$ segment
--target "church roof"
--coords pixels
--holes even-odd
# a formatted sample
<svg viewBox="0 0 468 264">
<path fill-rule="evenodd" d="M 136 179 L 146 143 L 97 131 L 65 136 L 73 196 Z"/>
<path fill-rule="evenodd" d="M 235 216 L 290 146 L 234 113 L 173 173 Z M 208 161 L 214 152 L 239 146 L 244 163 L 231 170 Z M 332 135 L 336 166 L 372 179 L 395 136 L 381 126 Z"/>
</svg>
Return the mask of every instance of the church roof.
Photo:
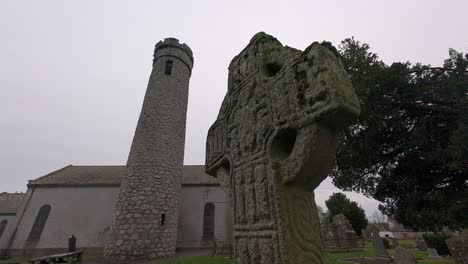
<svg viewBox="0 0 468 264">
<path fill-rule="evenodd" d="M 0 214 L 16 214 L 16 213 L 24 198 L 25 194 L 26 193 L 10 193 L 2 192 L 4 193 L 0 193 Z"/>
<path fill-rule="evenodd" d="M 44 187 L 63 186 L 74 186 L 78 187 L 83 186 L 119 186 L 125 174 L 125 166 L 76 166 L 70 165 L 50 173 L 44 176 L 28 182 L 28 186 Z M 213 177 L 206 174 L 204 165 L 184 165 L 182 183 L 184 185 L 219 185 L 218 181 Z"/>
</svg>

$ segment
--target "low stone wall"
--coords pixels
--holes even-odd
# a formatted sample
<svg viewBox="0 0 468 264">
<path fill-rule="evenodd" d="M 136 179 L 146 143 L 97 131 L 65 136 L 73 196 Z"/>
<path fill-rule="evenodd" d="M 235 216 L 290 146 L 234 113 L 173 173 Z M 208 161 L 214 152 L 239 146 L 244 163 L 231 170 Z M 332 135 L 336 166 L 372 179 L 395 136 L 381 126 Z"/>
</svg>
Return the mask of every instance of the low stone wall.
<svg viewBox="0 0 468 264">
<path fill-rule="evenodd" d="M 213 248 L 214 246 L 214 241 L 193 240 L 192 240 L 178 240 L 176 244 L 176 248 L 181 249 L 188 248 Z"/>
<path fill-rule="evenodd" d="M 333 249 L 325 249 L 325 252 L 334 253 L 342 253 L 359 252 L 363 252 L 364 250 L 364 248 L 335 248 Z"/>
<path fill-rule="evenodd" d="M 30 248 L 28 249 L 9 249 L 7 253 L 10 259 L 22 259 L 33 258 L 43 256 L 56 254 L 68 252 L 68 248 Z M 103 252 L 103 248 L 77 248 L 77 251 L 83 251 L 85 256 L 102 256 Z"/>
<path fill-rule="evenodd" d="M 344 240 L 328 239 L 330 240 L 326 240 L 322 241 L 324 249 L 327 252 L 336 252 L 334 253 L 348 252 L 363 251 L 364 247 L 364 241 L 359 239 Z"/>
<path fill-rule="evenodd" d="M 390 264 L 393 262 L 391 258 L 389 257 L 363 257 L 359 258 L 350 258 L 340 259 L 337 261 L 341 263 L 352 264 Z"/>
<path fill-rule="evenodd" d="M 25 249 L 9 249 L 8 252 L 0 250 L 0 256 L 5 256 L 1 254 L 3 253 L 12 259 L 23 259 L 32 258 L 49 255 L 63 253 L 69 250 L 66 248 L 27 248 Z M 191 250 L 200 251 L 207 251 L 212 252 L 214 247 L 214 241 L 178 241 L 176 250 L 180 252 L 193 251 Z M 91 247 L 89 248 L 77 248 L 77 251 L 83 251 L 85 257 L 103 257 L 103 247 Z"/>
</svg>

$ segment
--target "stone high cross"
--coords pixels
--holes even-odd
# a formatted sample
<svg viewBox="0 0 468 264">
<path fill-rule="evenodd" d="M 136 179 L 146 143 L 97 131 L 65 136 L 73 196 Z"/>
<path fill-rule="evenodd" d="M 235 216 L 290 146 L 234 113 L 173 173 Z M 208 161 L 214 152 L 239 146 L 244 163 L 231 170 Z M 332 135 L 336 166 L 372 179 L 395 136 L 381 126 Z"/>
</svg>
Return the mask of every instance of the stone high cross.
<svg viewBox="0 0 468 264">
<path fill-rule="evenodd" d="M 229 196 L 234 215 L 234 232 L 235 264 L 272 264 L 325 263 L 320 238 L 320 228 L 313 191 L 327 176 L 334 162 L 337 137 L 340 131 L 356 119 L 360 111 L 359 103 L 347 74 L 334 48 L 326 44 L 313 43 L 303 52 L 283 45 L 273 37 L 262 32 L 255 35 L 245 49 L 233 59 L 229 67 L 228 89 L 216 121 L 209 130 L 207 141 L 206 167 L 209 174 L 217 177 Z"/>
</svg>

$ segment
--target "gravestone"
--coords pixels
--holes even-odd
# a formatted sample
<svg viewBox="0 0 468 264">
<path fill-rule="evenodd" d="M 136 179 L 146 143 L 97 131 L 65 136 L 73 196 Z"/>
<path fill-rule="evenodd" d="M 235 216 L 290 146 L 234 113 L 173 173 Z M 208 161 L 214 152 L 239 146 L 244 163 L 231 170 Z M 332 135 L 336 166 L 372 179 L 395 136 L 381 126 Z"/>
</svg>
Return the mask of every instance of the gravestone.
<svg viewBox="0 0 468 264">
<path fill-rule="evenodd" d="M 388 255 L 388 254 L 385 248 L 383 240 L 379 235 L 379 234 L 374 232 L 370 234 L 373 236 L 371 238 L 375 251 L 376 256 L 387 257 Z"/>
<path fill-rule="evenodd" d="M 68 239 L 68 252 L 76 252 L 76 237 L 72 234 Z"/>
<path fill-rule="evenodd" d="M 332 224 L 334 229 L 337 231 L 335 232 L 342 232 L 350 230 L 353 230 L 351 225 L 349 221 L 344 214 L 341 213 L 336 215 L 333 218 Z"/>
<path fill-rule="evenodd" d="M 468 234 L 464 234 L 457 236 L 447 239 L 446 242 L 447 245 L 451 255 L 455 260 L 456 264 L 468 264 Z"/>
<path fill-rule="evenodd" d="M 416 264 L 417 262 L 415 258 L 409 251 L 402 247 L 398 246 L 397 246 L 394 252 L 393 256 L 394 260 L 394 264 Z"/>
<path fill-rule="evenodd" d="M 327 176 L 334 163 L 338 133 L 355 120 L 360 111 L 359 104 L 347 74 L 334 48 L 326 44 L 314 43 L 303 51 L 284 46 L 275 38 L 262 32 L 255 35 L 247 46 L 232 61 L 229 67 L 228 88 L 217 119 L 208 132 L 206 152 L 206 172 L 218 178 L 228 195 L 233 210 L 234 224 L 234 260 L 238 264 L 272 263 L 276 264 L 325 263 L 320 236 L 320 226 L 313 191 Z"/>
<path fill-rule="evenodd" d="M 438 259 L 442 257 L 440 256 L 435 248 L 428 248 L 427 250 L 428 254 L 428 258 L 434 259 Z"/>
<path fill-rule="evenodd" d="M 427 249 L 427 245 L 426 245 L 425 241 L 419 238 L 417 238 L 416 241 L 416 248 L 421 251 L 426 251 Z"/>
<path fill-rule="evenodd" d="M 395 249 L 398 247 L 398 241 L 395 239 L 390 240 L 392 241 L 392 248 Z"/>
<path fill-rule="evenodd" d="M 342 214 L 337 214 L 339 215 L 334 216 L 332 226 L 333 240 L 337 248 L 347 249 L 354 248 L 358 248 L 358 239 L 359 239 L 357 235 L 353 229 L 348 219 Z"/>
</svg>

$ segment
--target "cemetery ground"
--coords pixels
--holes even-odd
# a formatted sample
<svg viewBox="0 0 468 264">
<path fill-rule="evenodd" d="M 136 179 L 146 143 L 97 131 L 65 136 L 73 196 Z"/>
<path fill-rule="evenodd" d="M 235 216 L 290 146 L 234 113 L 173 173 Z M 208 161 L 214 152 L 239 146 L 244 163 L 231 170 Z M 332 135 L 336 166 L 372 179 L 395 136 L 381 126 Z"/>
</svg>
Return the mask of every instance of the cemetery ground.
<svg viewBox="0 0 468 264">
<path fill-rule="evenodd" d="M 440 259 L 428 259 L 428 255 L 426 251 L 420 251 L 415 248 L 415 244 L 414 240 L 399 240 L 398 242 L 400 246 L 407 247 L 410 251 L 416 258 L 419 264 L 455 264 L 453 258 L 449 257 L 444 257 Z M 364 250 L 359 252 L 351 252 L 335 253 L 327 252 L 325 253 L 326 259 L 328 264 L 339 264 L 338 260 L 348 258 L 368 257 L 375 256 L 375 252 L 371 242 L 367 242 L 365 245 Z M 231 259 L 219 257 L 206 257 L 203 256 L 199 257 L 194 257 L 182 258 L 160 262 L 157 264 L 232 264 L 234 263 Z M 393 255 L 393 249 L 387 249 L 389 255 Z"/>
<path fill-rule="evenodd" d="M 455 264 L 453 257 L 444 257 L 440 259 L 428 259 L 428 255 L 427 251 L 421 251 L 415 248 L 415 244 L 414 240 L 398 240 L 399 245 L 404 247 L 408 249 L 413 255 L 417 260 L 418 264 Z M 339 264 L 338 260 L 341 259 L 349 258 L 370 257 L 375 256 L 375 252 L 372 242 L 366 242 L 363 251 L 359 252 L 353 252 L 335 253 L 325 252 L 328 264 Z M 393 249 L 387 249 L 389 256 L 393 256 Z"/>
<path fill-rule="evenodd" d="M 214 257 L 201 256 L 197 257 L 190 257 L 182 258 L 160 262 L 157 263 L 161 264 L 231 264 L 235 263 L 229 258 L 218 257 Z M 420 251 L 415 248 L 413 240 L 399 240 L 399 244 L 406 247 L 410 248 L 411 253 L 415 256 L 419 264 L 455 264 L 453 258 L 449 257 L 444 257 L 440 259 L 428 259 L 428 255 L 426 251 Z M 368 257 L 375 256 L 375 252 L 371 242 L 367 242 L 365 245 L 364 250 L 359 252 L 351 252 L 335 253 L 327 252 L 325 253 L 326 259 L 328 264 L 339 264 L 338 260 L 348 258 Z M 389 255 L 393 255 L 393 249 L 387 249 Z"/>
<path fill-rule="evenodd" d="M 449 257 L 444 257 L 440 259 L 428 259 L 428 255 L 426 251 L 420 251 L 415 248 L 413 240 L 399 240 L 399 245 L 409 248 L 410 252 L 415 256 L 419 264 L 455 264 L 453 258 Z M 325 253 L 326 259 L 328 264 L 339 264 L 338 260 L 348 258 L 368 257 L 375 256 L 375 252 L 371 242 L 367 242 L 365 245 L 364 250 L 359 252 L 353 252 L 333 253 L 327 252 Z M 234 262 L 230 259 L 219 257 L 205 257 L 194 257 L 182 258 L 160 262 L 157 264 L 233 264 Z M 393 249 L 387 249 L 389 255 L 393 255 Z"/>
<path fill-rule="evenodd" d="M 146 263 L 144 264 L 233 264 L 232 259 L 223 257 L 195 256 L 193 257 L 183 257 L 175 259 L 166 260 Z M 420 251 L 416 249 L 414 240 L 398 240 L 399 245 L 407 248 L 416 257 L 418 264 L 455 264 L 453 257 L 444 257 L 440 259 L 428 259 L 428 255 L 427 251 Z M 340 259 L 350 258 L 369 257 L 375 256 L 375 252 L 371 242 L 366 242 L 363 250 L 358 252 L 348 252 L 336 253 L 326 252 L 325 255 L 328 264 L 338 264 Z M 101 264 L 101 262 L 93 258 L 84 256 L 82 264 Z M 393 255 L 393 249 L 386 249 L 390 256 Z M 20 264 L 26 264 L 28 260 L 22 260 Z"/>
</svg>

